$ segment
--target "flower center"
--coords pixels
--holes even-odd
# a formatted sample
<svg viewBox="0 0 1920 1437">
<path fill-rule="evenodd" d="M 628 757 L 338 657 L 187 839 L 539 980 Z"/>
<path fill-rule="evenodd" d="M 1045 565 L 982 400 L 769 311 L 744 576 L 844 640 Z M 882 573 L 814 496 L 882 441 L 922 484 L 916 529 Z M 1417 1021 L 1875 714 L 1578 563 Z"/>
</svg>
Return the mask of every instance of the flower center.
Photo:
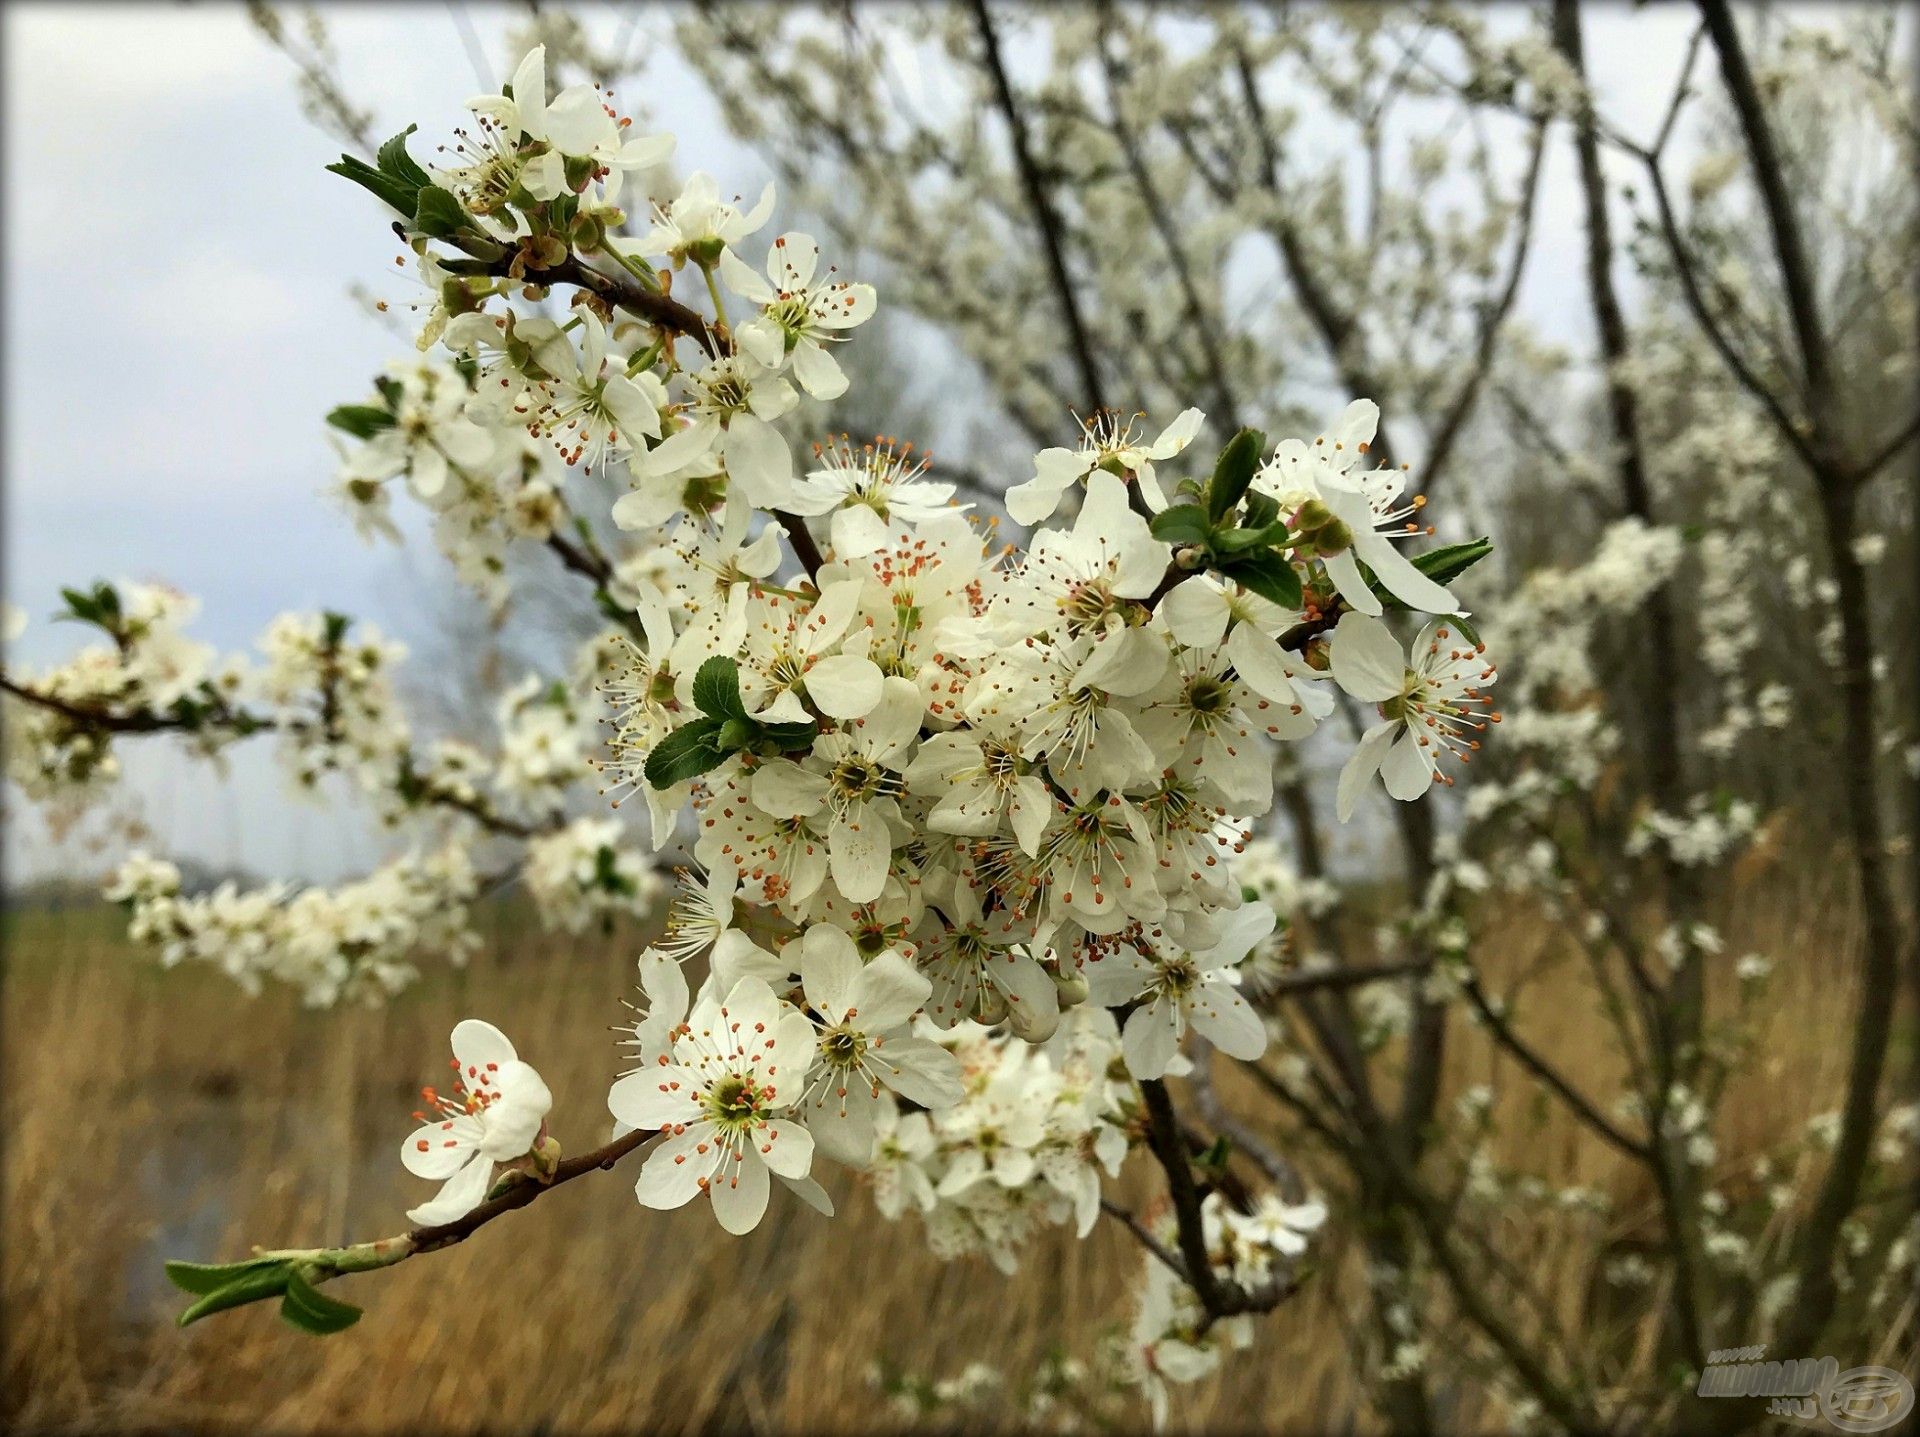
<svg viewBox="0 0 1920 1437">
<path fill-rule="evenodd" d="M 1114 596 L 1105 578 L 1074 583 L 1059 604 L 1070 634 L 1078 635 L 1106 628 L 1108 618 L 1121 612 L 1126 602 Z"/>
<path fill-rule="evenodd" d="M 1194 713 L 1209 716 L 1223 715 L 1231 707 L 1232 693 L 1230 686 L 1214 675 L 1203 673 L 1194 677 L 1189 684 L 1186 697 L 1188 706 Z"/>
<path fill-rule="evenodd" d="M 869 1043 L 866 1034 L 843 1024 L 822 1033 L 819 1046 L 823 1058 L 829 1065 L 845 1068 L 858 1067 L 862 1062 Z"/>
<path fill-rule="evenodd" d="M 740 1132 L 755 1126 L 764 1120 L 767 1090 L 759 1086 L 751 1075 L 727 1074 L 711 1085 L 705 1094 L 704 1104 L 709 1118 L 725 1132 Z"/>
</svg>

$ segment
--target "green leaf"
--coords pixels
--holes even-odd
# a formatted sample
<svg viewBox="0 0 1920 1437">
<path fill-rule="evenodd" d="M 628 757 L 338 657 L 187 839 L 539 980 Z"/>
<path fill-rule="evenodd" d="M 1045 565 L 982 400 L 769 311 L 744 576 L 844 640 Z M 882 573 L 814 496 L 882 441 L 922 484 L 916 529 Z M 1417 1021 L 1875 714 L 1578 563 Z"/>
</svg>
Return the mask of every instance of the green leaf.
<svg viewBox="0 0 1920 1437">
<path fill-rule="evenodd" d="M 56 620 L 74 620 L 95 625 L 111 633 L 117 633 L 122 615 L 119 595 L 114 585 L 106 581 L 96 581 L 89 591 L 64 586 L 60 591 L 68 606 L 68 613 L 54 616 Z"/>
<path fill-rule="evenodd" d="M 406 148 L 406 140 L 417 129 L 417 125 L 411 125 L 381 145 L 377 153 L 377 164 L 380 171 L 416 188 L 432 183 L 430 174 L 412 159 Z"/>
<path fill-rule="evenodd" d="M 1412 557 L 1411 561 L 1416 568 L 1437 583 L 1445 585 L 1494 551 L 1491 538 L 1484 537 L 1446 546 Z"/>
<path fill-rule="evenodd" d="M 441 239 L 448 239 L 462 230 L 472 228 L 472 222 L 457 198 L 450 192 L 436 185 L 424 185 L 418 188 L 410 227 L 414 232 Z"/>
<path fill-rule="evenodd" d="M 715 742 L 723 720 L 715 718 L 702 718 L 689 723 L 668 736 L 649 753 L 644 766 L 644 775 L 650 786 L 657 790 L 665 790 L 718 766 L 727 755 Z"/>
<path fill-rule="evenodd" d="M 325 167 L 328 172 L 338 174 L 362 186 L 409 220 L 414 216 L 421 187 L 378 170 L 353 157 L 343 155 L 340 161 Z"/>
<path fill-rule="evenodd" d="M 1245 528 L 1223 530 L 1216 535 L 1213 548 L 1224 559 L 1250 554 L 1259 549 L 1272 548 L 1276 543 L 1285 539 L 1288 533 L 1284 524 L 1259 529 Z"/>
<path fill-rule="evenodd" d="M 746 749 L 756 741 L 760 732 L 760 726 L 750 720 L 742 718 L 728 718 L 721 722 L 714 744 L 722 752 L 731 753 Z"/>
<path fill-rule="evenodd" d="M 784 751 L 810 748 L 819 731 L 814 724 L 794 722 L 759 725 L 762 736 Z"/>
<path fill-rule="evenodd" d="M 633 880 L 621 874 L 617 866 L 618 855 L 611 846 L 603 845 L 596 850 L 594 882 L 597 887 L 622 896 L 633 897 L 637 892 L 637 887 Z"/>
<path fill-rule="evenodd" d="M 1299 575 L 1290 562 L 1282 556 L 1271 552 L 1264 552 L 1248 556 L 1222 568 L 1220 572 L 1239 583 L 1249 590 L 1289 611 L 1298 609 L 1303 594 Z"/>
<path fill-rule="evenodd" d="M 1253 529 L 1264 529 L 1274 524 L 1280 517 L 1280 506 L 1277 500 L 1266 494 L 1255 491 L 1248 493 L 1245 499 L 1245 508 L 1242 520 L 1242 527 Z"/>
<path fill-rule="evenodd" d="M 283 1258 L 261 1257 L 229 1264 L 202 1264 L 171 1260 L 165 1263 L 166 1276 L 181 1290 L 197 1296 L 207 1296 L 245 1275 L 282 1264 Z"/>
<path fill-rule="evenodd" d="M 1465 616 L 1456 614 L 1448 617 L 1446 621 L 1456 627 L 1467 641 L 1477 647 L 1481 644 L 1482 640 L 1476 628 Z"/>
<path fill-rule="evenodd" d="M 326 422 L 331 426 L 363 440 L 371 438 L 374 434 L 395 424 L 395 418 L 388 410 L 374 405 L 356 404 L 337 406 L 326 415 Z"/>
<path fill-rule="evenodd" d="M 293 1271 L 285 1261 L 276 1259 L 217 1288 L 184 1310 L 177 1320 L 179 1326 L 184 1327 L 215 1313 L 281 1295 L 285 1292 Z"/>
<path fill-rule="evenodd" d="M 93 596 L 72 587 L 62 587 L 60 593 L 68 608 L 68 613 L 59 617 L 68 618 L 90 623 L 99 621 L 99 609 Z"/>
<path fill-rule="evenodd" d="M 1250 429 L 1242 429 L 1223 447 L 1207 492 L 1207 513 L 1216 524 L 1234 509 L 1251 484 L 1265 446 L 1264 434 Z"/>
<path fill-rule="evenodd" d="M 731 657 L 716 655 L 705 660 L 696 673 L 692 688 L 694 702 L 701 712 L 715 718 L 745 720 L 748 714 L 740 694 L 737 662 Z"/>
<path fill-rule="evenodd" d="M 1211 537 L 1212 527 L 1205 510 L 1196 504 L 1181 504 L 1173 506 L 1152 518 L 1150 525 L 1153 536 L 1162 542 L 1172 545 L 1206 545 Z"/>
<path fill-rule="evenodd" d="M 316 1335 L 325 1335 L 341 1331 L 357 1322 L 363 1312 L 360 1308 L 328 1297 L 320 1292 L 297 1270 L 290 1270 L 281 1309 L 281 1316 L 293 1325 Z"/>
</svg>

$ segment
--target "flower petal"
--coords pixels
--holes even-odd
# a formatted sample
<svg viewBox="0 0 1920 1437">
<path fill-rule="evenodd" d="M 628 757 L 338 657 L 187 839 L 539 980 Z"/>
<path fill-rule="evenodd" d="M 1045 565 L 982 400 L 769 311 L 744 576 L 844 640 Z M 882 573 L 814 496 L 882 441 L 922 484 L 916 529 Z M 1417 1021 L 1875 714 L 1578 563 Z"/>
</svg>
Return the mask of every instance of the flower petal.
<svg viewBox="0 0 1920 1437">
<path fill-rule="evenodd" d="M 1350 613 L 1340 619 L 1330 644 L 1330 668 L 1337 683 L 1353 697 L 1380 704 L 1399 695 L 1406 678 L 1406 657 L 1399 644 L 1383 621 L 1362 614 Z"/>
<path fill-rule="evenodd" d="M 823 713 L 835 719 L 850 720 L 865 717 L 879 704 L 884 692 L 884 673 L 870 659 L 855 655 L 839 654 L 818 660 L 808 671 L 806 678 L 807 695 Z"/>
<path fill-rule="evenodd" d="M 714 1214 L 723 1230 L 736 1235 L 744 1235 L 756 1227 L 766 1211 L 770 1186 L 768 1168 L 756 1149 L 748 1148 L 736 1164 L 724 1167 L 714 1177 L 709 1187 Z"/>
<path fill-rule="evenodd" d="M 419 1226 L 428 1227 L 454 1221 L 470 1212 L 481 1204 L 489 1188 L 494 1164 L 476 1155 L 445 1183 L 433 1199 L 406 1212 L 408 1219 Z"/>
</svg>

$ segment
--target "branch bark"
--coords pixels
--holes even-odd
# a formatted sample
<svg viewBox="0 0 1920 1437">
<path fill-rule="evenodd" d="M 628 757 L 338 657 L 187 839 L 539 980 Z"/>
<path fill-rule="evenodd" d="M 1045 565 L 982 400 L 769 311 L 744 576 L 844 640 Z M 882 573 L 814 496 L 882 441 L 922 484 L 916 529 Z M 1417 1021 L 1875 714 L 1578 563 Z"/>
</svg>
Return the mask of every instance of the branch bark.
<svg viewBox="0 0 1920 1437">
<path fill-rule="evenodd" d="M 1106 407 L 1096 355 L 1065 261 L 1062 223 L 1034 158 L 1025 119 L 1013 93 L 1003 61 L 999 41 L 986 0 L 973 0 L 972 11 L 998 106 L 1008 126 L 1015 163 L 1030 210 L 1033 215 L 1081 381 L 1086 405 L 1095 410 Z"/>
</svg>

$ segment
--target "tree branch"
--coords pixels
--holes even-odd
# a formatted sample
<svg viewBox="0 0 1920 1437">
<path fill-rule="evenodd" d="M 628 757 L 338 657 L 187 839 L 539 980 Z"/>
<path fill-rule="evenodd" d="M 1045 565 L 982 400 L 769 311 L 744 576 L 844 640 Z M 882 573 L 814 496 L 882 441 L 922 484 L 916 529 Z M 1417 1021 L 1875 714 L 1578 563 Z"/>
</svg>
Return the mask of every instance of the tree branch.
<svg viewBox="0 0 1920 1437">
<path fill-rule="evenodd" d="M 1047 266 L 1065 322 L 1073 355 L 1078 367 L 1086 405 L 1093 409 L 1105 408 L 1098 364 L 1066 264 L 1062 244 L 1062 225 L 1033 156 L 1024 117 L 1016 101 L 1003 63 L 998 38 L 986 0 L 972 0 L 972 10 L 999 109 L 1009 128 L 1013 154 L 1025 195 L 1039 231 Z"/>
<path fill-rule="evenodd" d="M 1643 1162 L 1652 1163 L 1654 1156 L 1651 1146 L 1632 1137 L 1607 1118 L 1585 1095 L 1581 1093 L 1545 1058 L 1519 1037 L 1487 997 L 1476 975 L 1469 974 L 1463 983 L 1463 990 L 1482 1021 L 1498 1042 L 1533 1076 L 1561 1099 L 1576 1116 L 1617 1149 Z"/>
<path fill-rule="evenodd" d="M 1781 272 L 1789 316 L 1798 346 L 1816 429 L 1825 437 L 1833 434 L 1835 390 L 1830 351 L 1820 322 L 1813 274 L 1787 182 L 1786 174 L 1727 0 L 1700 0 L 1700 7 L 1720 65 L 1726 88 L 1748 147 Z"/>
<path fill-rule="evenodd" d="M 1099 1203 L 1103 1212 L 1119 1221 L 1147 1251 L 1160 1261 L 1182 1281 L 1192 1286 L 1187 1268 L 1131 1211 L 1103 1196 Z"/>
</svg>

